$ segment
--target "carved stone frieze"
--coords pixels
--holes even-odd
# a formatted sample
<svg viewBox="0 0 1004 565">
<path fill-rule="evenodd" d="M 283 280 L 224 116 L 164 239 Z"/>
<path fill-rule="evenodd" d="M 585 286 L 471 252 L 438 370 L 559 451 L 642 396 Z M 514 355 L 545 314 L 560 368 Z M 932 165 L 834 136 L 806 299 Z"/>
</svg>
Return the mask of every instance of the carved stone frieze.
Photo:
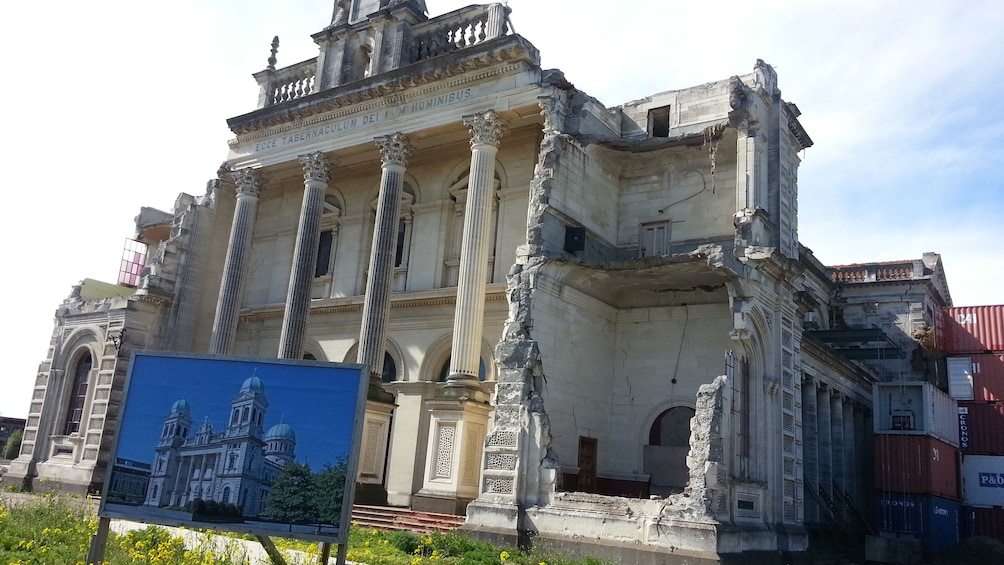
<svg viewBox="0 0 1004 565">
<path fill-rule="evenodd" d="M 300 155 L 298 159 L 303 168 L 305 181 L 315 181 L 328 183 L 330 179 L 331 161 L 329 157 L 321 151 L 312 153 Z"/>
<path fill-rule="evenodd" d="M 465 125 L 469 127 L 471 132 L 471 145 L 484 144 L 497 146 L 508 125 L 493 109 L 488 111 L 465 116 L 463 121 Z"/>
<path fill-rule="evenodd" d="M 414 148 L 408 136 L 400 132 L 375 138 L 374 140 L 381 154 L 381 160 L 384 165 L 398 165 L 406 167 L 408 159 L 413 152 Z"/>
<path fill-rule="evenodd" d="M 261 189 L 265 181 L 264 176 L 259 169 L 249 168 L 244 168 L 231 171 L 236 185 L 236 191 L 238 196 L 244 196 L 259 197 Z"/>
</svg>

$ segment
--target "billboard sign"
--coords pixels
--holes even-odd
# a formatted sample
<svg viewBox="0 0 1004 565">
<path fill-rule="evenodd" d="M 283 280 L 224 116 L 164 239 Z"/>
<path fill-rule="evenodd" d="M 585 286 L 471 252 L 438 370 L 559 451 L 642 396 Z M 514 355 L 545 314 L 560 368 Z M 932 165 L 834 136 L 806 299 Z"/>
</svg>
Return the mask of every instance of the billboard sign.
<svg viewBox="0 0 1004 565">
<path fill-rule="evenodd" d="M 347 542 L 367 384 L 363 366 L 310 361 L 245 358 L 138 351 L 132 355 L 112 462 L 103 491 L 99 516 L 154 524 L 200 528 L 337 543 Z"/>
</svg>

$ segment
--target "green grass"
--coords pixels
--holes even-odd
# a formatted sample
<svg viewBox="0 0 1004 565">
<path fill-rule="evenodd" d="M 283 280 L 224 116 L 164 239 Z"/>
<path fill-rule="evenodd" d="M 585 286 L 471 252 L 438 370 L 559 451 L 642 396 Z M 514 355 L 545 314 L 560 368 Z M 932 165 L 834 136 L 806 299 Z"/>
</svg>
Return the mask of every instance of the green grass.
<svg viewBox="0 0 1004 565">
<path fill-rule="evenodd" d="M 89 506 L 76 499 L 48 495 L 37 497 L 34 504 L 12 506 L 0 493 L 0 565 L 83 565 L 92 535 L 96 532 L 98 520 Z M 348 560 L 371 565 L 541 565 L 602 565 L 597 559 L 574 561 L 538 551 L 525 553 L 513 548 L 499 548 L 487 543 L 477 542 L 460 533 L 419 535 L 403 532 L 385 532 L 374 529 L 351 527 Z M 108 565 L 248 565 L 235 545 L 224 544 L 215 554 L 206 549 L 185 549 L 182 539 L 161 528 L 152 526 L 124 535 L 110 533 L 105 558 Z M 318 544 L 295 540 L 272 538 L 278 548 L 299 550 L 313 557 L 315 563 L 318 552 Z"/>
</svg>

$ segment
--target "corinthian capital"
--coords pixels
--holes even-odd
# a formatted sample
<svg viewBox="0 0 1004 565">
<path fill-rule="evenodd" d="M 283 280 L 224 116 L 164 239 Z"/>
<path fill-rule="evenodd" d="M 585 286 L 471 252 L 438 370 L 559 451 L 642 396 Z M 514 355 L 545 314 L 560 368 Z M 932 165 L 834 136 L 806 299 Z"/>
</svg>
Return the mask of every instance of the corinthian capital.
<svg viewBox="0 0 1004 565">
<path fill-rule="evenodd" d="M 304 177 L 305 181 L 317 181 L 325 183 L 329 182 L 330 176 L 331 162 L 327 155 L 322 152 L 315 152 L 307 154 L 299 155 L 298 159 L 304 170 Z"/>
<path fill-rule="evenodd" d="M 493 110 L 489 110 L 483 113 L 480 113 L 464 116 L 464 124 L 470 128 L 471 134 L 471 145 L 480 144 L 484 144 L 497 146 L 503 133 L 507 130 L 508 124 Z"/>
<path fill-rule="evenodd" d="M 400 132 L 389 135 L 375 138 L 374 141 L 380 150 L 382 163 L 385 165 L 397 164 L 395 165 L 407 166 L 407 161 L 414 149 L 408 136 Z"/>
<path fill-rule="evenodd" d="M 236 185 L 236 191 L 238 196 L 247 196 L 258 197 L 261 189 L 264 183 L 264 176 L 259 169 L 247 168 L 243 168 L 231 171 Z"/>
</svg>

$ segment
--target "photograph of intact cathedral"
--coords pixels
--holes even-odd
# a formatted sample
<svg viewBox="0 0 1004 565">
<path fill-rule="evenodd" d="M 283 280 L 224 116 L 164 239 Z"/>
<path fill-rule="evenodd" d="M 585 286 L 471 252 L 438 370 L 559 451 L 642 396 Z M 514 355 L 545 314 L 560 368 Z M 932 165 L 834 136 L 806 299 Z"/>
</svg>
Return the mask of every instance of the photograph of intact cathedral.
<svg viewBox="0 0 1004 565">
<path fill-rule="evenodd" d="M 245 533 L 276 533 L 324 541 L 342 533 L 350 512 L 343 499 L 351 496 L 354 483 L 345 480 L 356 464 L 352 446 L 360 441 L 362 397 L 365 393 L 363 369 L 356 365 L 208 355 L 181 355 L 165 352 L 141 351 L 133 353 L 113 461 L 100 510 L 101 515 L 155 524 L 205 527 L 207 523 Z"/>
<path fill-rule="evenodd" d="M 145 503 L 151 506 L 185 506 L 196 499 L 211 500 L 226 504 L 235 504 L 242 509 L 244 515 L 253 516 L 261 513 L 270 487 L 281 471 L 284 464 L 294 460 L 296 439 L 294 429 L 283 420 L 264 431 L 263 424 L 268 406 L 264 383 L 255 375 L 246 380 L 232 400 L 229 422 L 221 431 L 215 432 L 208 415 L 199 427 L 194 429 L 190 403 L 185 398 L 176 401 L 163 421 L 163 431 L 158 442 Z"/>
<path fill-rule="evenodd" d="M 436 16 L 417 0 L 352 0 L 319 17 L 314 42 L 318 57 L 279 64 L 278 42 L 264 45 L 256 108 L 235 108 L 226 160 L 204 188 L 179 195 L 172 210 L 141 209 L 117 285 L 85 279 L 58 308 L 48 356 L 39 367 L 22 448 L 3 480 L 28 487 L 42 479 L 79 493 L 99 489 L 113 463 L 110 434 L 121 415 L 121 393 L 132 350 L 151 350 L 358 363 L 371 370 L 355 483 L 357 502 L 465 515 L 470 532 L 512 540 L 571 541 L 615 562 L 631 552 L 672 560 L 681 552 L 709 559 L 752 552 L 802 554 L 815 530 L 861 529 L 873 497 L 871 446 L 874 382 L 927 381 L 943 387 L 940 360 L 926 336 L 936 311 L 953 303 L 939 254 L 927 253 L 895 262 L 824 266 L 799 238 L 798 211 L 801 154 L 814 144 L 772 65 L 754 58 L 736 74 L 606 107 L 558 70 L 544 68 L 532 39 L 513 33 L 511 9 L 500 3 L 476 5 Z M 182 455 L 181 481 L 177 466 L 151 470 L 149 503 L 171 504 L 200 491 L 256 505 L 268 479 L 230 466 L 254 451 L 261 472 L 283 461 L 288 438 L 266 442 L 264 421 L 242 412 L 261 409 L 251 382 L 237 423 L 231 413 L 220 432 L 196 427 L 196 395 L 170 412 L 173 429 L 188 427 L 189 439 L 165 437 L 157 453 Z M 307 443 L 297 422 L 297 459 Z M 151 408 L 159 420 L 171 395 Z M 240 430 L 245 444 L 225 439 Z"/>
</svg>

